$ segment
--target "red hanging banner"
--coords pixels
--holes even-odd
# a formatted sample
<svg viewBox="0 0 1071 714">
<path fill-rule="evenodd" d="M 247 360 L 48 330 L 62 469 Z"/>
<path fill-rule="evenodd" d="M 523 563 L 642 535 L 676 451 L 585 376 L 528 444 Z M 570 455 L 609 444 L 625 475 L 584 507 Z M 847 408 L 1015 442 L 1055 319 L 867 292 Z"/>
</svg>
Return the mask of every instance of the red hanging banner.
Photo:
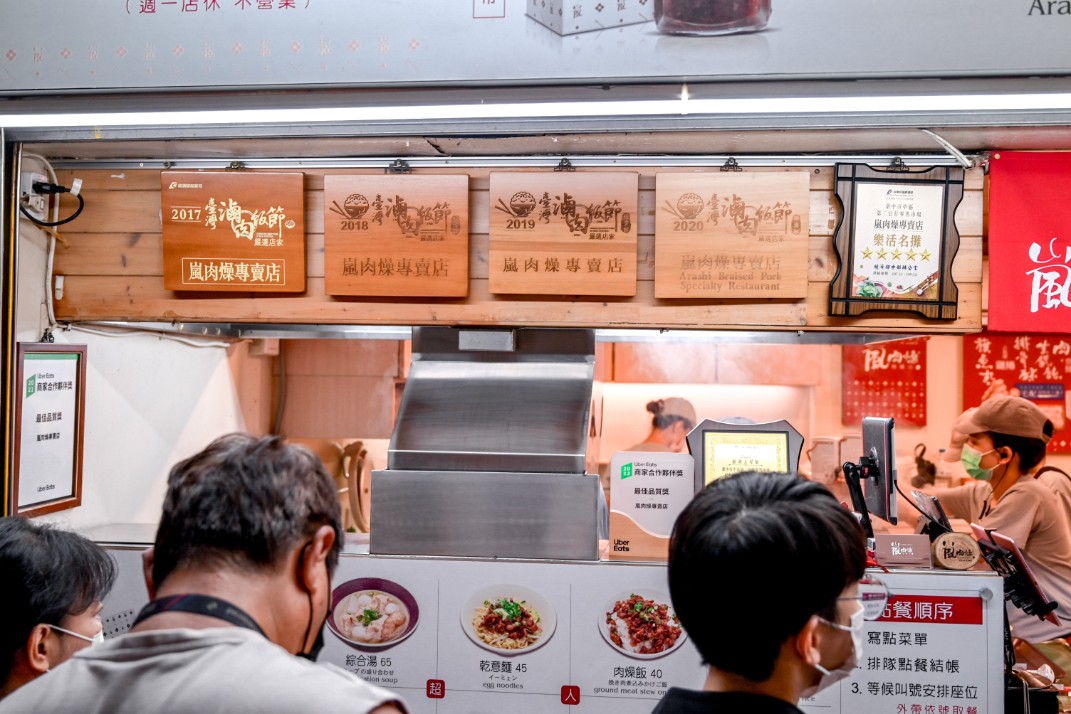
<svg viewBox="0 0 1071 714">
<path fill-rule="evenodd" d="M 913 338 L 869 345 L 845 345 L 842 349 L 842 423 L 858 426 L 864 416 L 893 417 L 897 422 L 920 426 L 926 426 L 926 350 L 927 338 Z"/>
<path fill-rule="evenodd" d="M 1067 211 L 1068 197 L 1071 193 L 1071 153 L 998 152 L 994 154 L 990 163 L 989 218 L 989 300 L 988 327 L 990 331 L 1071 333 L 1071 215 Z"/>
<path fill-rule="evenodd" d="M 1047 448 L 1048 453 L 1071 454 L 1071 433 L 1065 428 L 1068 420 L 1068 400 L 1071 395 L 1071 338 L 1049 334 L 998 334 L 984 332 L 963 337 L 963 405 L 967 407 L 980 405 L 984 393 L 994 380 L 1003 380 L 1010 393 L 1033 401 L 1053 423 L 1056 431 Z"/>
</svg>

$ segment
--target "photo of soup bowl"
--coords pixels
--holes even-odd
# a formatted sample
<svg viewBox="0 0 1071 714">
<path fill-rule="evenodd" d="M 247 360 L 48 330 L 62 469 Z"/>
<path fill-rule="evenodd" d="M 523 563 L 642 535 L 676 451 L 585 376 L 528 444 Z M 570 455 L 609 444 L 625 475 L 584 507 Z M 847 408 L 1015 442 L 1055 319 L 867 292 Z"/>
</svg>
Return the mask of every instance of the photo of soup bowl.
<svg viewBox="0 0 1071 714">
<path fill-rule="evenodd" d="M 379 578 L 358 578 L 341 584 L 333 590 L 327 624 L 332 633 L 345 643 L 360 651 L 373 652 L 387 649 L 407 639 L 416 628 L 419 618 L 419 608 L 415 599 L 407 589 L 393 581 Z"/>
</svg>

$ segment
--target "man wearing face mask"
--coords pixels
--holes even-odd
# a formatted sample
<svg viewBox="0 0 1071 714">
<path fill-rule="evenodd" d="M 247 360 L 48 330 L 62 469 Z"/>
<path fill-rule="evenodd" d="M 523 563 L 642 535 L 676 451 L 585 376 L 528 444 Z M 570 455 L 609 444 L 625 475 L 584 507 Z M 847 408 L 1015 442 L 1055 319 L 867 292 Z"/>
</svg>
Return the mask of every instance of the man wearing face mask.
<svg viewBox="0 0 1071 714">
<path fill-rule="evenodd" d="M 115 563 L 102 548 L 78 534 L 18 517 L 0 518 L 0 611 L 5 615 L 0 629 L 0 699 L 51 670 L 83 649 L 103 640 L 103 628 L 100 615 L 102 600 L 110 590 L 116 575 Z"/>
<path fill-rule="evenodd" d="M 48 676 L 26 686 L 0 703 L 0 713 L 195 714 L 212 711 L 389 713 L 407 711 L 398 697 L 337 667 L 313 663 L 330 605 L 331 581 L 341 547 L 340 508 L 333 480 L 316 456 L 275 436 L 260 438 L 232 433 L 172 468 L 154 546 L 145 557 L 145 576 L 151 603 L 139 613 L 131 632 L 88 650 Z"/>
<path fill-rule="evenodd" d="M 1017 608 L 1008 607 L 1008 615 L 1014 636 L 1035 642 L 1066 636 L 1071 632 L 1071 526 L 1053 489 L 1033 476 L 1044 460 L 1046 447 L 1053 434 L 1053 424 L 1036 405 L 1022 397 L 1003 395 L 988 399 L 978 407 L 963 413 L 953 426 L 954 433 L 965 435 L 960 457 L 965 470 L 976 481 L 963 486 L 933 491 L 949 516 L 977 522 L 988 530 L 995 530 L 1013 539 L 1024 553 L 1033 573 L 1048 596 L 1060 605 L 1056 612 L 1062 622 L 1060 627 L 1027 615 Z"/>
<path fill-rule="evenodd" d="M 849 675 L 863 655 L 864 616 L 859 589 L 866 565 L 865 537 L 859 523 L 824 486 L 787 474 L 745 473 L 714 481 L 696 496 L 676 520 L 670 544 L 669 587 L 675 612 L 709 669 L 703 692 L 671 687 L 654 712 L 681 714 L 745 712 L 752 714 L 799 714 L 797 701 L 814 695 Z M 868 593 L 874 595 L 880 585 L 881 602 L 870 601 L 869 614 L 879 615 L 888 594 L 876 579 L 867 580 Z M 716 587 L 700 588 L 696 583 L 714 580 Z"/>
</svg>

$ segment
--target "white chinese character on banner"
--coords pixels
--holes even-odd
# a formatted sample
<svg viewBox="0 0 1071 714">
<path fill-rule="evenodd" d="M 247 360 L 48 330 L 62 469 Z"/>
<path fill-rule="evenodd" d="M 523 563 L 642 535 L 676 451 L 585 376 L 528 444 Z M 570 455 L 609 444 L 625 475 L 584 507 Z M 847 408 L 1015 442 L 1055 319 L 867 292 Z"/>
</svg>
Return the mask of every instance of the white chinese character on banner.
<svg viewBox="0 0 1071 714">
<path fill-rule="evenodd" d="M 1042 246 L 1036 242 L 1031 244 L 1028 252 L 1030 259 L 1040 267 L 1026 272 L 1033 277 L 1031 291 L 1031 312 L 1037 313 L 1040 307 L 1046 309 L 1064 307 L 1071 307 L 1071 268 L 1068 264 L 1071 260 L 1071 246 L 1065 248 L 1062 257 L 1058 255 L 1054 246 L 1058 239 L 1054 236 L 1048 243 L 1049 258 L 1041 259 Z"/>
</svg>

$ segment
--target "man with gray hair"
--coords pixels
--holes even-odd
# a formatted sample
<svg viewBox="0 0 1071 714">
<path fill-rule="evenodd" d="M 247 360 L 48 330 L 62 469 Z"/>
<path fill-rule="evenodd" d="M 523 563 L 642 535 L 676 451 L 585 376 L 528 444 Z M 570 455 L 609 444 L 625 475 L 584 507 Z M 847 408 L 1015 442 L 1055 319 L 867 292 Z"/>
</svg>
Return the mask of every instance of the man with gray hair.
<svg viewBox="0 0 1071 714">
<path fill-rule="evenodd" d="M 84 651 L 48 676 L 26 686 L 0 703 L 0 713 L 29 712 L 117 714 L 152 711 L 161 714 L 200 714 L 209 711 L 392 713 L 406 711 L 405 705 L 392 692 L 370 685 L 342 668 L 305 661 L 315 657 L 330 606 L 331 582 L 341 547 L 340 509 L 334 484 L 319 460 L 304 448 L 286 444 L 281 437 L 223 436 L 172 469 L 154 546 L 145 556 L 145 577 L 151 601 L 138 617 L 130 633 Z"/>
</svg>

